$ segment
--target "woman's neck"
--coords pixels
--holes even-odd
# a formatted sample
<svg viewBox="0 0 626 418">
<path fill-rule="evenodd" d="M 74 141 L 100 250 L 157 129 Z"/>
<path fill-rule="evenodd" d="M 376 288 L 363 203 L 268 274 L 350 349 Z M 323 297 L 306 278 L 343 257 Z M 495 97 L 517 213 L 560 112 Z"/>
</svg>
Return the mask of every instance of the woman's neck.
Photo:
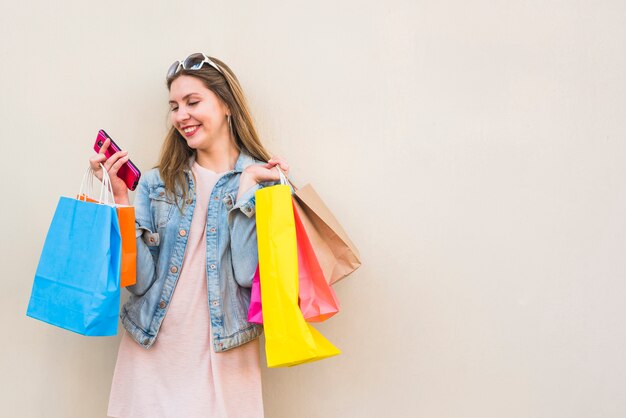
<svg viewBox="0 0 626 418">
<path fill-rule="evenodd" d="M 233 143 L 229 141 L 230 142 L 219 144 L 213 144 L 209 149 L 198 149 L 196 155 L 196 162 L 201 166 L 217 173 L 227 172 L 233 169 L 239 156 L 239 150 L 235 147 Z"/>
</svg>

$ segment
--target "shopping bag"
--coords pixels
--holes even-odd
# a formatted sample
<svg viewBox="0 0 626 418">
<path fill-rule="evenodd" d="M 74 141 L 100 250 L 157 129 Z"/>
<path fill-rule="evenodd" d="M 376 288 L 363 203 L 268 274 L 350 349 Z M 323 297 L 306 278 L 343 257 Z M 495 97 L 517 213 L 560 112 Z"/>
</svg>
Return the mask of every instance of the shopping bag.
<svg viewBox="0 0 626 418">
<path fill-rule="evenodd" d="M 135 227 L 135 214 L 133 206 L 119 205 L 115 206 L 117 212 L 121 237 L 121 246 L 122 250 L 121 259 L 120 287 L 124 287 L 136 284 L 136 258 L 137 252 L 136 248 Z M 84 194 L 79 194 L 76 199 L 91 202 L 98 203 L 98 201 Z"/>
<path fill-rule="evenodd" d="M 61 196 L 59 201 L 45 241 L 36 272 L 27 311 L 28 316 L 83 335 L 92 336 L 115 336 L 117 331 L 120 296 L 119 280 L 121 251 L 121 239 L 116 210 L 111 205 L 88 202 Z"/>
<path fill-rule="evenodd" d="M 135 233 L 135 212 L 133 206 L 124 206 L 118 205 L 116 206 L 121 236 L 121 262 L 120 285 L 122 287 L 130 286 L 136 284 L 136 265 L 137 251 Z"/>
<path fill-rule="evenodd" d="M 309 183 L 303 187 L 296 190 L 294 196 L 296 209 L 302 221 L 305 230 L 314 250 L 327 282 L 331 285 L 344 278 L 358 268 L 361 264 L 359 252 L 337 220 Z"/>
<path fill-rule="evenodd" d="M 115 205 L 118 217 L 121 236 L 122 250 L 121 263 L 120 286 L 124 287 L 136 284 L 136 259 L 137 255 L 135 229 L 135 212 L 133 206 L 121 205 Z M 80 188 L 85 191 L 76 197 L 80 200 L 101 203 L 96 198 L 92 198 L 93 194 L 93 173 L 88 170 L 88 177 L 83 179 L 83 183 Z"/>
<path fill-rule="evenodd" d="M 263 323 L 260 281 L 259 267 L 257 266 L 253 279 L 251 292 L 251 296 L 248 314 L 248 322 L 253 323 L 261 324 Z"/>
<path fill-rule="evenodd" d="M 294 201 L 294 217 L 296 232 L 298 260 L 298 278 L 299 286 L 298 293 L 300 310 L 307 322 L 321 322 L 331 317 L 339 311 L 339 302 L 334 291 L 327 282 L 302 222 L 300 216 L 296 210 L 296 204 Z M 258 267 L 252 282 L 251 299 L 248 315 L 248 322 L 263 324 L 262 307 L 260 289 L 260 277 Z"/>
<path fill-rule="evenodd" d="M 327 282 L 310 241 L 308 237 L 300 216 L 295 209 L 295 203 L 292 202 L 294 206 L 294 217 L 296 233 L 298 258 L 299 298 L 299 307 L 304 317 L 307 322 L 321 322 L 331 317 L 339 311 L 339 302 L 334 291 Z"/>
<path fill-rule="evenodd" d="M 256 193 L 256 220 L 260 276 L 262 280 L 261 291 L 264 327 L 266 338 L 266 357 L 268 367 L 277 367 L 290 366 L 318 360 L 339 354 L 339 350 L 310 325 L 305 320 L 298 305 L 298 268 L 296 235 L 290 187 L 284 184 L 259 189 Z"/>
<path fill-rule="evenodd" d="M 297 241 L 298 263 L 298 281 L 299 285 L 298 292 L 299 307 L 304 317 L 307 322 L 321 322 L 331 317 L 339 311 L 339 302 L 334 291 L 327 283 L 298 214 L 294 210 L 294 216 Z M 252 283 L 251 296 L 248 314 L 248 322 L 262 324 L 263 322 L 259 268 L 257 267 Z"/>
</svg>

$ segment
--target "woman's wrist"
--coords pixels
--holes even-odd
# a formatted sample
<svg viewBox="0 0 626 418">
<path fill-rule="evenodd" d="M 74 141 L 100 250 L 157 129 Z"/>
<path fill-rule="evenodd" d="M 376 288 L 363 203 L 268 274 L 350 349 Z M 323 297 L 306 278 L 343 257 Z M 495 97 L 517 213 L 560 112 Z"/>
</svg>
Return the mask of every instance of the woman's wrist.
<svg viewBox="0 0 626 418">
<path fill-rule="evenodd" d="M 129 205 L 129 198 L 128 193 L 123 193 L 125 194 L 117 195 L 114 194 L 114 199 L 116 204 L 121 205 Z"/>
<path fill-rule="evenodd" d="M 236 200 L 238 201 L 243 194 L 252 187 L 256 185 L 258 182 L 254 175 L 250 171 L 244 170 L 241 175 L 239 183 L 239 187 Z"/>
</svg>

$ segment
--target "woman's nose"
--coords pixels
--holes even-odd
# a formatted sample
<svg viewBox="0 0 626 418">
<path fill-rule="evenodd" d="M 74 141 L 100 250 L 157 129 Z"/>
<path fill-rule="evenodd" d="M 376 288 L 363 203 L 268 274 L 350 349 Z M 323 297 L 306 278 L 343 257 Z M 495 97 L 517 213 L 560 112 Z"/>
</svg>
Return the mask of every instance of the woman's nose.
<svg viewBox="0 0 626 418">
<path fill-rule="evenodd" d="M 180 122 L 189 119 L 189 115 L 187 111 L 183 108 L 181 108 L 183 107 L 179 108 L 175 115 L 175 121 Z"/>
</svg>

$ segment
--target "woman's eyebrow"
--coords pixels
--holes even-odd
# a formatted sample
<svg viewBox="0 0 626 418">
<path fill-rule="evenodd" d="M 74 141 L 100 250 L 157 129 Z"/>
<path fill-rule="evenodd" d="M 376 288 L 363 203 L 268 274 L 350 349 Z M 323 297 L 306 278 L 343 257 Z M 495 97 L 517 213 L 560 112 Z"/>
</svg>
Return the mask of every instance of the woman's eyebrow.
<svg viewBox="0 0 626 418">
<path fill-rule="evenodd" d="M 182 99 L 183 100 L 187 99 L 188 97 L 194 94 L 198 94 L 200 93 L 193 92 L 191 93 L 190 93 L 184 96 Z M 170 100 L 168 103 L 170 104 L 175 103 L 176 103 L 176 101 Z"/>
</svg>

